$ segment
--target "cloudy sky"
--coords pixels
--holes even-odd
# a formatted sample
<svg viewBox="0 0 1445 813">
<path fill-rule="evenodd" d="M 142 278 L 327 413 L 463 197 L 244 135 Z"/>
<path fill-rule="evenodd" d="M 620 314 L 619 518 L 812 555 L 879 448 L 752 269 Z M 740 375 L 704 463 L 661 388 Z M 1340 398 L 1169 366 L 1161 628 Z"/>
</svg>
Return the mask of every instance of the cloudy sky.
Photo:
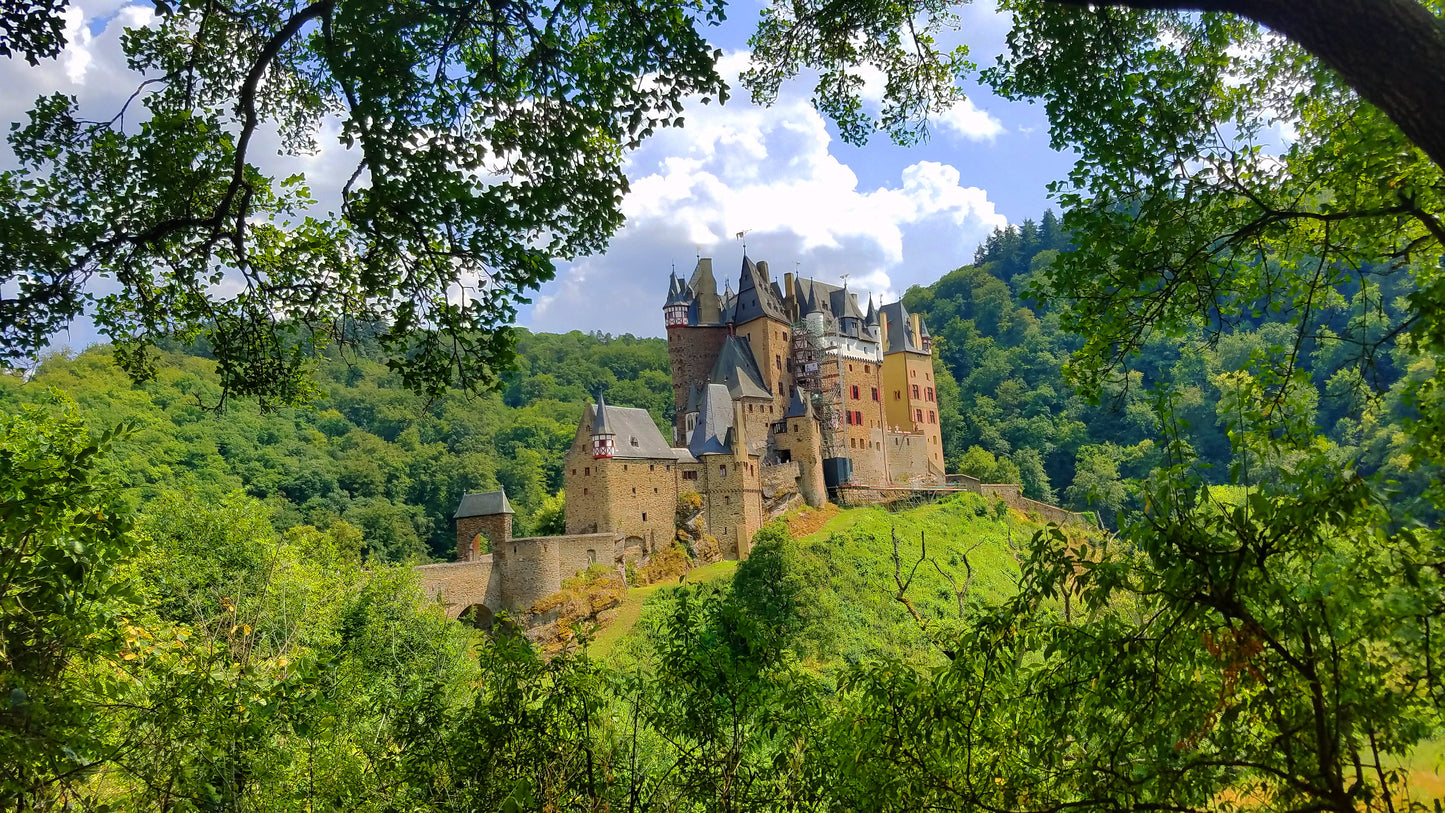
<svg viewBox="0 0 1445 813">
<path fill-rule="evenodd" d="M 518 321 L 535 331 L 600 330 L 615 334 L 662 335 L 661 309 L 668 271 L 690 272 L 697 256 L 712 257 L 719 272 L 734 275 L 744 250 L 734 235 L 744 230 L 750 257 L 768 260 L 775 274 L 793 270 L 835 284 L 846 273 L 851 287 L 894 297 L 910 285 L 927 283 L 971 259 L 975 247 L 994 227 L 1038 217 L 1048 204 L 1045 185 L 1066 175 L 1071 159 L 1048 148 L 1047 125 L 1040 107 L 1003 101 L 976 87 L 968 100 L 934 123 L 928 143 L 903 149 L 878 136 L 862 149 L 846 145 L 808 103 L 812 87 L 803 79 L 788 86 L 770 109 L 751 105 L 734 80 L 749 60 L 746 42 L 761 2 L 740 0 L 729 11 L 729 21 L 710 36 L 725 52 L 722 68 L 735 87 L 733 99 L 726 106 L 692 104 L 683 129 L 661 131 L 630 157 L 628 173 L 633 191 L 623 204 L 628 220 L 605 254 L 558 264 L 556 278 L 538 291 Z M 67 17 L 70 46 L 60 58 L 33 68 L 19 60 L 0 60 L 0 119 L 20 121 L 36 96 L 57 91 L 78 96 L 82 112 L 111 115 L 135 87 L 119 48 L 120 31 L 149 20 L 151 6 L 118 0 L 74 0 Z M 976 61 L 986 65 L 1000 49 L 1009 20 L 996 14 L 991 0 L 964 7 L 958 40 L 969 43 Z M 275 172 L 303 170 L 314 176 L 313 189 L 328 187 L 325 178 L 347 174 L 353 165 L 329 132 L 319 154 L 277 164 Z M 87 331 L 78 325 L 65 340 L 75 347 L 87 343 Z"/>
</svg>

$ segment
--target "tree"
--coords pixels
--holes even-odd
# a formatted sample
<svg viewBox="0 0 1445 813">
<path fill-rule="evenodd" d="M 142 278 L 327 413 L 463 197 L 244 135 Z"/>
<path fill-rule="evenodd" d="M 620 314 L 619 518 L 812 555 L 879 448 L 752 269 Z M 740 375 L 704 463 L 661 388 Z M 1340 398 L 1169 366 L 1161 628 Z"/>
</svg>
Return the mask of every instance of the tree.
<svg viewBox="0 0 1445 813">
<path fill-rule="evenodd" d="M 55 331 L 85 312 L 111 338 L 124 368 L 142 378 L 154 372 L 149 349 L 161 341 L 203 339 L 219 363 L 224 394 L 256 395 L 268 406 L 307 399 L 307 362 L 329 344 L 379 346 L 410 388 L 433 396 L 450 385 L 482 388 L 512 348 L 506 326 L 524 292 L 553 275 L 551 260 L 600 250 L 621 222 L 622 157 L 657 127 L 681 126 L 681 98 L 693 93 L 724 101 L 727 94 L 698 26 L 721 19 L 720 2 L 443 2 L 216 0 L 156 1 L 159 23 L 130 31 L 123 42 L 139 88 L 124 108 L 93 120 L 68 97 L 45 96 L 10 136 L 20 168 L 0 175 L 0 360 L 13 363 L 35 354 Z M 353 149 L 356 170 L 341 188 L 312 191 L 306 177 L 271 178 L 257 156 L 258 142 L 273 131 L 292 156 L 314 152 L 327 120 L 339 120 L 341 143 Z M 58 53 L 64 0 L 7 10 L 0 18 L 0 51 L 38 60 Z"/>
<path fill-rule="evenodd" d="M 1445 27 L 1439 6 L 1405 0 L 1342 0 L 1305 4 L 1257 0 L 1182 2 L 1150 0 L 1092 3 L 1011 0 L 1000 5 L 1014 20 L 1006 54 L 981 77 L 1006 97 L 1042 100 L 1050 117 L 1053 146 L 1078 152 L 1082 159 L 1055 191 L 1065 208 L 1063 231 L 1076 236 L 1075 250 L 1063 252 L 1033 285 L 1037 298 L 1064 298 L 1063 326 L 1089 338 L 1069 369 L 1091 393 L 1158 333 L 1174 338 L 1203 326 L 1213 338 L 1261 312 L 1289 314 L 1303 332 L 1331 291 L 1349 283 L 1377 292 L 1388 275 L 1412 275 L 1418 288 L 1407 315 L 1371 337 L 1361 333 L 1342 338 L 1366 349 L 1408 333 L 1423 350 L 1445 350 L 1445 281 L 1436 264 L 1445 242 L 1442 129 L 1418 124 L 1439 112 L 1445 93 Z M 745 79 L 757 97 L 769 99 L 782 79 L 808 64 L 820 68 L 819 105 L 826 111 L 861 111 L 859 70 L 867 63 L 887 74 L 885 104 L 877 126 L 896 136 L 922 126 L 919 117 L 957 98 L 957 78 L 968 66 L 960 53 L 938 54 L 933 35 L 954 21 L 948 3 L 864 8 L 819 0 L 769 8 L 754 39 L 755 66 Z M 1261 147 L 1271 125 L 1286 120 L 1297 136 L 1277 155 Z M 1437 379 L 1421 386 L 1420 400 L 1433 404 L 1445 382 Z M 869 134 L 845 116 L 843 134 L 854 141 Z M 1420 427 L 1434 440 L 1442 440 L 1439 420 Z M 904 43 L 889 32 L 912 31 Z"/>
<path fill-rule="evenodd" d="M 93 440 L 74 403 L 58 397 L 52 408 L 30 407 L 15 415 L 0 415 L 0 605 L 0 795 L 0 807 L 20 809 L 47 808 L 108 757 L 100 721 L 106 707 L 119 693 L 118 681 L 88 668 L 93 661 L 118 665 L 123 641 L 118 633 L 119 618 L 134 605 L 126 580 L 116 577 L 116 567 L 135 551 L 127 510 L 117 504 L 115 491 L 94 464 L 119 434 L 113 431 Z"/>
</svg>

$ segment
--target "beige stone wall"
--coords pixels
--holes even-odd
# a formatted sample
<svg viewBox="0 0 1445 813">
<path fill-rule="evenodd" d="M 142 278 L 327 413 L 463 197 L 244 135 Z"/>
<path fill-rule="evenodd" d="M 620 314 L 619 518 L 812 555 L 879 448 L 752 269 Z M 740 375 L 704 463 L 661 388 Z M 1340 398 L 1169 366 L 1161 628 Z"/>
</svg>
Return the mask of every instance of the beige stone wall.
<svg viewBox="0 0 1445 813">
<path fill-rule="evenodd" d="M 728 334 L 726 327 L 672 327 L 667 330 L 668 346 L 675 411 L 675 428 L 678 434 L 670 442 L 679 446 L 683 441 L 682 432 L 684 413 L 689 394 L 689 389 L 694 383 L 706 381 L 715 363 L 722 345 Z"/>
<path fill-rule="evenodd" d="M 888 432 L 885 442 L 892 485 L 941 485 L 943 481 L 940 473 L 934 470 L 929 459 L 930 450 L 927 436 L 921 433 Z"/>
<path fill-rule="evenodd" d="M 704 498 L 703 519 L 708 533 L 717 538 L 724 558 L 745 558 L 752 535 L 761 525 L 762 506 L 758 458 L 752 457 L 739 459 L 733 455 L 706 455 L 701 462 L 700 491 Z"/>
<path fill-rule="evenodd" d="M 554 545 L 557 551 L 559 577 L 563 580 L 570 578 L 584 571 L 593 564 L 602 564 L 614 568 L 621 550 L 619 535 L 614 533 L 570 535 L 540 538 Z M 560 588 L 560 583 L 552 592 Z"/>
<path fill-rule="evenodd" d="M 475 604 L 482 604 L 495 611 L 501 608 L 501 580 L 496 578 L 492 555 L 482 555 L 475 561 L 426 565 L 417 568 L 425 592 L 428 598 L 439 601 L 444 607 L 449 617 L 455 618 L 467 608 Z"/>
<path fill-rule="evenodd" d="M 853 460 L 853 482 L 865 484 L 882 484 L 888 481 L 884 445 L 884 406 L 882 401 L 881 370 L 879 365 L 871 361 L 843 357 L 839 359 L 841 379 L 843 383 L 842 410 L 855 412 L 859 423 L 849 424 L 845 415 L 842 420 L 843 453 Z M 880 399 L 873 399 L 876 390 Z M 856 386 L 857 398 L 852 397 Z"/>
<path fill-rule="evenodd" d="M 568 534 L 595 532 L 607 526 L 609 498 L 605 491 L 607 480 L 600 475 L 601 466 L 610 461 L 593 459 L 591 442 L 592 420 L 589 410 L 584 410 L 576 435 L 564 458 L 565 529 Z"/>
<path fill-rule="evenodd" d="M 791 351 L 791 329 L 789 325 L 764 317 L 736 327 L 735 331 L 738 336 L 747 338 L 753 351 L 756 362 L 767 386 L 774 396 L 774 420 L 780 418 L 785 411 L 788 397 L 787 362 Z"/>
<path fill-rule="evenodd" d="M 609 501 L 609 525 L 597 528 L 599 532 L 612 532 L 644 539 L 644 550 L 649 554 L 668 546 L 676 536 L 675 511 L 677 503 L 679 476 L 676 461 L 668 459 L 613 459 L 604 469 L 603 478 L 609 481 L 606 491 Z"/>
<path fill-rule="evenodd" d="M 826 502 L 826 491 L 821 460 L 820 435 L 817 420 L 810 418 L 791 418 L 786 421 L 785 431 L 774 436 L 778 448 L 789 452 L 791 459 L 798 467 L 798 488 L 805 501 L 812 507 L 820 507 Z"/>
</svg>

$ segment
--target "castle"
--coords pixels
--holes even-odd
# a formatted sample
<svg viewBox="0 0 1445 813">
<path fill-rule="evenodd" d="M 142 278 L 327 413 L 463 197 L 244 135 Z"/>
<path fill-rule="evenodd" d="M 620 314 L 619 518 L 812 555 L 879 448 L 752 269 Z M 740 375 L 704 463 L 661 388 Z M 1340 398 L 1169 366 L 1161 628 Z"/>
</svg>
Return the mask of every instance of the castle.
<svg viewBox="0 0 1445 813">
<path fill-rule="evenodd" d="M 745 558 L 750 537 L 763 524 L 765 500 L 781 493 L 798 493 L 810 506 L 822 506 L 828 489 L 848 484 L 879 485 L 943 484 L 944 467 L 929 334 L 919 315 L 909 314 L 900 301 L 876 308 L 870 296 L 865 313 L 853 291 L 784 273 L 781 286 L 770 278 L 767 262 L 755 263 L 744 256 L 735 290 L 729 279 L 720 295 L 710 259 L 701 257 L 687 282 L 671 274 L 663 307 L 674 400 L 672 443 L 665 442 L 646 411 L 608 406 L 603 398 L 587 408 L 565 461 L 567 533 L 616 531 L 647 553 L 673 540 L 676 499 L 686 491 L 701 495 L 704 530 L 718 539 L 725 556 Z"/>
<path fill-rule="evenodd" d="M 702 505 L 693 521 L 700 532 L 716 539 L 721 557 L 747 557 L 751 538 L 768 516 L 799 500 L 818 508 L 838 486 L 942 485 L 944 466 L 930 339 L 926 325 L 899 302 L 862 308 L 854 291 L 786 273 L 780 285 L 770 277 L 767 263 L 743 258 L 736 290 L 729 279 L 720 295 L 710 259 L 701 257 L 687 281 L 671 274 L 663 306 L 675 410 L 670 442 L 646 410 L 608 405 L 603 395 L 586 407 L 564 461 L 565 535 L 512 540 L 509 507 L 502 492 L 466 495 L 457 512 L 457 564 L 425 566 L 436 592 L 474 595 L 482 608 L 520 610 L 560 588 L 560 580 L 594 563 L 616 564 L 651 555 L 674 543 L 680 497 L 691 492 Z M 493 553 L 482 553 L 484 535 Z"/>
</svg>

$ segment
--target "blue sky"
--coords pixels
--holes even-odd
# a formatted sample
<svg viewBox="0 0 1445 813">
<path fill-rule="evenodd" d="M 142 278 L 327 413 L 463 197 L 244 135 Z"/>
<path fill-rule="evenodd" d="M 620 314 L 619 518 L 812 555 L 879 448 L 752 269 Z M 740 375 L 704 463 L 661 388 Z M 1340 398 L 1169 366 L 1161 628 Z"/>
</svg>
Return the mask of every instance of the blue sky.
<svg viewBox="0 0 1445 813">
<path fill-rule="evenodd" d="M 1049 149 L 1047 124 L 1041 107 L 1003 101 L 978 88 L 968 88 L 969 100 L 933 123 L 930 141 L 910 148 L 897 147 L 880 134 L 864 147 L 847 146 L 808 103 L 812 85 L 806 77 L 786 85 L 772 108 L 755 107 L 734 80 L 749 60 L 746 43 L 762 4 L 743 0 L 709 36 L 726 53 L 721 67 L 735 89 L 727 106 L 691 104 L 685 129 L 660 131 L 629 158 L 628 173 L 633 191 L 623 203 L 628 220 L 604 254 L 557 264 L 557 277 L 542 287 L 520 314 L 519 323 L 534 330 L 599 330 L 615 334 L 662 335 L 660 312 L 668 271 L 690 272 L 698 253 L 713 257 L 717 269 L 730 275 L 739 266 L 743 246 L 732 236 L 747 229 L 748 255 L 769 262 L 776 275 L 791 269 L 835 284 L 846 273 L 853 288 L 893 298 L 912 284 L 924 284 L 971 260 L 975 246 L 996 226 L 1038 217 L 1048 204 L 1046 186 L 1067 174 L 1072 158 Z M 32 68 L 20 60 L 0 60 L 0 80 L 9 91 L 0 96 L 0 119 L 19 120 L 38 95 L 57 91 L 78 96 L 83 114 L 110 116 L 136 84 L 118 48 L 121 29 L 148 21 L 151 6 L 119 0 L 78 0 L 67 13 L 70 46 L 60 58 Z M 969 44 L 975 61 L 986 66 L 1001 49 L 1008 23 L 989 0 L 960 8 L 962 26 L 955 39 Z M 315 190 L 338 187 L 353 164 L 329 132 L 318 155 L 274 161 L 273 172 L 307 171 Z M 79 348 L 95 339 L 87 325 L 76 325 L 56 342 Z"/>
</svg>

